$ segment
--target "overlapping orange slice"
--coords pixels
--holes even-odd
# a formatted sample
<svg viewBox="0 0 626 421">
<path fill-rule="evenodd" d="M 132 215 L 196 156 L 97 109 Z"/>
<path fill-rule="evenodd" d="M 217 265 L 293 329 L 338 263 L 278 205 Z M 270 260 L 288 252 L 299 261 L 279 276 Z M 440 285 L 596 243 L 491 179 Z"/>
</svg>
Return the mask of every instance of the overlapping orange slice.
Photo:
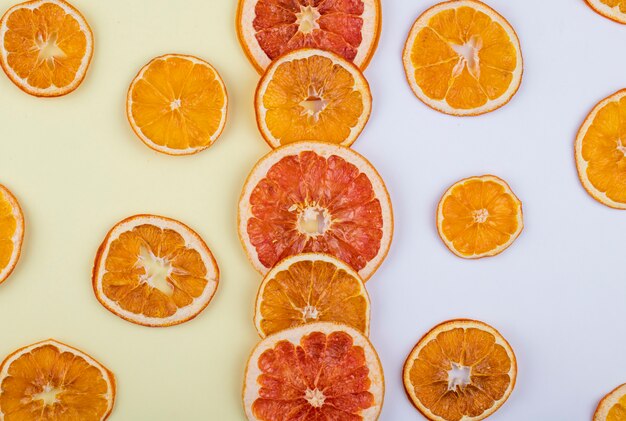
<svg viewBox="0 0 626 421">
<path fill-rule="evenodd" d="M 0 184 L 0 283 L 4 282 L 12 273 L 20 257 L 24 235 L 25 226 L 23 213 L 17 200 L 13 194 L 4 186 Z"/>
<path fill-rule="evenodd" d="M 593 421 L 626 421 L 626 384 L 623 384 L 612 391 L 603 398 L 599 403 L 593 417 Z"/>
<path fill-rule="evenodd" d="M 587 4 L 594 10 L 601 15 L 614 21 L 622 24 L 626 24 L 626 0 L 586 0 Z"/>
</svg>

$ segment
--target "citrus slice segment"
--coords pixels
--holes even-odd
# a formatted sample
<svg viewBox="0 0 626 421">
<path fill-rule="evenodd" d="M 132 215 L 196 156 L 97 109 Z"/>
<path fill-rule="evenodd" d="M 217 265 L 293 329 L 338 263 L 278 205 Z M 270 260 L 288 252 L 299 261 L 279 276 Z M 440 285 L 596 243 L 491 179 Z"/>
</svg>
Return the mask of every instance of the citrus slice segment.
<svg viewBox="0 0 626 421">
<path fill-rule="evenodd" d="M 384 396 L 384 378 L 381 364 L 374 348 L 365 336 L 351 327 L 327 322 L 317 322 L 281 331 L 262 340 L 251 353 L 246 369 L 243 393 L 243 405 L 248 419 L 261 421 L 304 420 L 330 420 L 345 421 L 378 419 Z"/>
<path fill-rule="evenodd" d="M 438 205 L 437 214 L 437 228 L 441 238 L 450 251 L 460 257 L 473 259 L 497 255 L 509 247 L 520 234 L 523 228 L 522 204 L 504 180 L 491 175 L 485 175 L 461 180 L 449 188 L 444 194 Z"/>
<path fill-rule="evenodd" d="M 491 326 L 479 321 L 457 319 L 442 323 L 431 330 L 417 343 L 405 362 L 403 374 L 403 380 L 406 391 L 412 403 L 427 419 L 435 421 L 476 421 L 484 419 L 491 415 L 503 405 L 513 391 L 517 374 L 517 368 L 515 355 L 511 347 L 501 334 Z"/>
<path fill-rule="evenodd" d="M 240 0 L 237 15 L 237 31 L 240 42 L 248 58 L 261 74 L 272 61 L 284 54 L 297 49 L 308 47 L 323 49 L 340 55 L 362 69 L 367 67 L 376 49 L 381 29 L 381 7 L 380 0 L 343 0 L 339 1 L 301 0 Z"/>
<path fill-rule="evenodd" d="M 219 269 L 211 252 L 199 235 L 183 223 L 166 217 L 151 215 L 136 215 L 119 222 L 110 230 L 98 251 L 95 261 L 93 275 L 93 286 L 96 297 L 104 307 L 125 320 L 145 326 L 158 327 L 176 325 L 194 318 L 207 307 L 218 287 Z"/>
<path fill-rule="evenodd" d="M 77 349 L 51 339 L 19 349 L 7 357 L 0 367 L 0 419 L 8 421 L 68 421 L 72 420 L 95 421 L 107 419 L 112 410 L 116 394 L 115 376 L 105 367 L 90 356 Z"/>
<path fill-rule="evenodd" d="M 126 103 L 127 117 L 134 132 L 147 146 L 159 152 L 171 155 L 190 155 L 206 149 L 212 145 L 222 133 L 226 122 L 228 101 L 225 85 L 219 74 L 209 63 L 196 57 L 185 55 L 170 54 L 155 58 L 143 67 L 130 85 Z"/>
<path fill-rule="evenodd" d="M 319 253 L 305 253 L 289 257 L 278 263 L 263 279 L 256 298 L 255 325 L 261 337 L 289 328 L 320 321 L 336 322 L 354 327 L 365 335 L 369 335 L 370 302 L 364 283 L 358 274 L 348 265 L 332 256 Z"/>
<path fill-rule="evenodd" d="M 409 34 L 404 48 L 403 61 L 407 79 L 415 95 L 429 107 L 447 114 L 462 116 L 478 115 L 492 111 L 506 104 L 518 90 L 522 79 L 523 63 L 519 41 L 514 30 L 504 17 L 483 3 L 475 0 L 455 0 L 437 4 L 424 12 L 415 22 Z"/>
<path fill-rule="evenodd" d="M 597 104 L 586 118 L 578 132 L 575 145 L 575 155 L 578 174 L 583 186 L 593 198 L 607 206 L 618 209 L 626 209 L 626 177 L 624 177 L 626 166 L 626 88 L 603 100 Z"/>
<path fill-rule="evenodd" d="M 275 147 L 298 141 L 319 140 L 349 146 L 355 141 L 365 126 L 371 113 L 372 102 L 369 84 L 359 69 L 336 54 L 316 49 L 302 49 L 288 53 L 272 63 L 260 81 L 255 96 L 255 106 L 257 123 L 261 133 L 269 145 Z"/>
<path fill-rule="evenodd" d="M 324 142 L 298 142 L 274 150 L 260 160 L 247 178 L 239 203 L 238 218 L 239 235 L 245 250 L 253 265 L 260 273 L 264 274 L 286 257 L 305 252 L 320 252 L 333 255 L 354 268 L 364 280 L 369 279 L 385 258 L 391 243 L 393 231 L 393 219 L 390 199 L 384 183 L 374 168 L 365 158 L 348 148 Z"/>
<path fill-rule="evenodd" d="M 603 398 L 599 403 L 594 414 L 593 421 L 626 421 L 626 384 L 623 384 L 612 391 Z"/>
<path fill-rule="evenodd" d="M 53 97 L 65 95 L 75 90 L 84 79 L 93 54 L 94 43 L 92 31 L 82 14 L 68 2 L 61 0 L 34 0 L 15 5 L 6 12 L 0 21 L 0 63 L 4 71 L 13 82 L 26 93 L 41 97 Z"/>
<path fill-rule="evenodd" d="M 587 4 L 594 10 L 601 15 L 614 21 L 622 24 L 626 24 L 626 0 L 586 0 Z"/>
<path fill-rule="evenodd" d="M 0 184 L 0 283 L 4 282 L 12 273 L 19 259 L 23 242 L 25 228 L 24 217 L 20 206 L 14 195 L 4 186 Z"/>
</svg>

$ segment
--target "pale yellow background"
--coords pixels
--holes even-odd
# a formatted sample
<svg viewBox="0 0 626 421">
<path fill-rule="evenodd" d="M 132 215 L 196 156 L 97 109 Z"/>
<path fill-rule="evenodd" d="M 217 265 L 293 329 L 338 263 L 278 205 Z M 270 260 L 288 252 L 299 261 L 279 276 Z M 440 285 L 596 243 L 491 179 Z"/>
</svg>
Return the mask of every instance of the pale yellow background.
<svg viewBox="0 0 626 421">
<path fill-rule="evenodd" d="M 236 205 L 243 181 L 255 161 L 269 149 L 256 130 L 252 100 L 258 76 L 246 59 L 238 43 L 234 24 L 236 8 L 235 0 L 73 0 L 89 21 L 95 36 L 95 56 L 84 83 L 74 93 L 59 99 L 39 99 L 23 93 L 0 71 L 0 181 L 17 195 L 26 216 L 26 236 L 22 257 L 13 275 L 0 288 L 0 357 L 35 341 L 53 337 L 90 353 L 115 373 L 119 389 L 111 420 L 244 420 L 240 397 L 243 370 L 248 353 L 258 339 L 252 323 L 252 307 L 259 278 L 248 263 L 236 235 Z M 172 217 L 187 223 L 203 237 L 215 255 L 221 271 L 220 287 L 208 308 L 193 321 L 172 328 L 154 329 L 133 325 L 108 312 L 95 298 L 91 286 L 91 269 L 96 250 L 108 230 L 119 220 L 137 213 L 154 213 Z M 192 157 L 171 157 L 151 151 L 133 134 L 126 120 L 124 106 L 127 88 L 138 70 L 152 58 L 165 53 L 189 53 L 210 61 L 224 78 L 229 94 L 229 116 L 224 133 L 210 149 Z M 15 0 L 0 0 L 0 10 L 5 11 Z"/>
</svg>

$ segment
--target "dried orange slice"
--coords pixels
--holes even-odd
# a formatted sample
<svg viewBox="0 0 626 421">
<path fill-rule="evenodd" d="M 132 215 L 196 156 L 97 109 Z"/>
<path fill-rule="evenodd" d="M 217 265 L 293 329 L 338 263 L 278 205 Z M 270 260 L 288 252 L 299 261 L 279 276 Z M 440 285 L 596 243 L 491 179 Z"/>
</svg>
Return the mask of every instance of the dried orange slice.
<svg viewBox="0 0 626 421">
<path fill-rule="evenodd" d="M 601 15 L 614 21 L 622 24 L 626 24 L 626 0 L 586 0 L 587 4 L 594 10 Z"/>
<path fill-rule="evenodd" d="M 24 217 L 20 206 L 14 195 L 4 186 L 0 184 L 0 283 L 4 282 L 12 273 L 20 257 L 25 228 Z"/>
<path fill-rule="evenodd" d="M 243 394 L 243 403 L 248 420 L 264 421 L 301 420 L 329 420 L 346 421 L 361 420 L 370 421 L 378 419 L 384 396 L 384 378 L 381 364 L 374 348 L 366 337 L 352 327 L 326 322 L 317 322 L 282 331 L 263 339 L 253 351 L 247 363 Z"/>
<path fill-rule="evenodd" d="M 92 31 L 82 14 L 65 0 L 35 0 L 21 3 L 10 8 L 0 20 L 0 64 L 7 75 L 19 88 L 31 95 L 42 97 L 53 97 L 65 95 L 75 90 L 84 79 L 93 54 L 94 43 Z"/>
<path fill-rule="evenodd" d="M 365 158 L 348 148 L 324 142 L 299 142 L 273 150 L 257 163 L 245 183 L 239 203 L 238 220 L 240 238 L 253 265 L 260 273 L 265 274 L 276 264 L 286 257 L 305 252 L 320 252 L 333 255 L 354 268 L 364 280 L 368 279 L 382 263 L 389 249 L 393 232 L 393 219 L 390 199 L 384 183 L 374 168 Z"/>
<path fill-rule="evenodd" d="M 616 209 L 626 209 L 626 179 L 623 174 L 626 167 L 626 88 L 603 100 L 595 106 L 583 123 L 576 138 L 575 151 L 576 163 L 579 177 L 584 187 L 591 196 L 599 202 Z"/>
<path fill-rule="evenodd" d="M 411 401 L 424 416 L 433 421 L 476 421 L 484 419 L 491 415 L 503 405 L 513 391 L 517 374 L 517 368 L 515 355 L 511 347 L 498 331 L 483 322 L 457 319 L 449 321 L 436 326 L 419 341 L 406 360 L 403 375 L 404 386 Z"/>
<path fill-rule="evenodd" d="M 111 229 L 99 249 L 95 261 L 93 275 L 93 287 L 97 298 L 107 309 L 123 319 L 138 324 L 155 327 L 176 325 L 194 318 L 207 307 L 218 286 L 219 270 L 211 252 L 199 235 L 182 223 L 172 219 L 153 215 L 136 215 L 120 222 Z"/>
<path fill-rule="evenodd" d="M 440 237 L 448 248 L 455 254 L 460 257 L 473 259 L 497 255 L 509 247 L 520 234 L 523 228 L 522 205 L 505 181 L 492 175 L 466 178 L 456 183 L 445 192 L 439 203 L 437 213 L 437 227 Z"/>
<path fill-rule="evenodd" d="M 7 357 L 0 367 L 0 419 L 8 421 L 69 421 L 73 420 L 96 421 L 107 419 L 112 410 L 116 394 L 115 376 L 105 367 L 90 356 L 77 349 L 51 339 L 19 349 Z"/>
<path fill-rule="evenodd" d="M 626 421 L 626 384 L 623 384 L 612 391 L 603 398 L 598 405 L 593 418 L 593 421 Z"/>
<path fill-rule="evenodd" d="M 365 126 L 369 118 L 372 104 L 369 85 L 359 69 L 336 54 L 316 49 L 302 49 L 286 54 L 272 63 L 260 81 L 256 91 L 255 104 L 257 122 L 261 133 L 269 145 L 275 147 L 298 141 L 319 140 L 349 146 L 355 141 Z"/>
<path fill-rule="evenodd" d="M 487 113 L 505 105 L 517 91 L 522 80 L 523 64 L 519 40 L 514 30 L 504 17 L 483 3 L 475 0 L 457 0 L 440 3 L 425 11 L 415 22 L 408 36 L 403 55 L 403 61 L 408 81 L 415 95 L 429 107 L 447 114 L 462 116 L 477 115 Z"/>
<path fill-rule="evenodd" d="M 351 326 L 368 336 L 369 332 L 370 302 L 364 283 L 358 274 L 345 263 L 329 255 L 318 253 L 305 253 L 289 257 L 277 264 L 263 279 L 256 300 L 255 325 L 261 337 L 289 328 L 319 321 L 335 322 Z"/>
<path fill-rule="evenodd" d="M 221 134 L 224 128 L 227 116 L 227 94 L 225 86 L 218 72 L 207 62 L 195 57 L 186 55 L 165 55 L 154 59 L 142 68 L 131 84 L 127 96 L 127 117 L 134 132 L 146 145 L 155 150 L 170 155 L 187 155 L 197 153 L 211 146 Z"/>
<path fill-rule="evenodd" d="M 339 1 L 301 0 L 239 0 L 237 19 L 237 31 L 240 42 L 250 61 L 261 74 L 276 58 L 288 52 L 305 47 L 319 48 L 333 52 L 354 63 L 362 69 L 367 67 L 377 46 L 381 28 L 381 7 L 380 0 L 343 0 Z"/>
</svg>

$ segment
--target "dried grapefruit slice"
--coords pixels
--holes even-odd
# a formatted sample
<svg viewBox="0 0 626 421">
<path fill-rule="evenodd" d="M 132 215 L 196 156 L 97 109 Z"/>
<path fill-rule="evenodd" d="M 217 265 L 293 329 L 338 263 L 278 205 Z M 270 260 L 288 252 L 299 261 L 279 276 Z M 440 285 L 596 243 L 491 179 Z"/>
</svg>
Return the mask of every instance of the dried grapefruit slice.
<svg viewBox="0 0 626 421">
<path fill-rule="evenodd" d="M 382 368 L 375 350 L 367 338 L 352 327 L 326 322 L 317 322 L 281 331 L 262 340 L 253 351 L 248 361 L 244 382 L 243 403 L 248 420 L 268 421 L 299 420 L 335 420 L 339 421 L 376 420 L 382 407 L 384 392 L 384 380 Z"/>
<path fill-rule="evenodd" d="M 424 12 L 415 22 L 408 36 L 403 53 L 403 61 L 408 81 L 415 95 L 429 107 L 447 114 L 462 116 L 477 115 L 487 113 L 505 105 L 517 91 L 521 83 L 523 66 L 520 44 L 515 31 L 504 17 L 483 3 L 475 0 L 455 0 L 437 4 Z"/>
<path fill-rule="evenodd" d="M 440 237 L 448 248 L 455 254 L 460 257 L 473 259 L 497 255 L 509 247 L 520 234 L 523 228 L 522 205 L 505 181 L 492 175 L 485 175 L 461 180 L 449 188 L 444 194 L 438 205 L 437 216 L 437 226 Z"/>
<path fill-rule="evenodd" d="M 357 67 L 333 53 L 315 49 L 301 49 L 286 54 L 272 63 L 260 81 L 255 96 L 255 106 L 257 123 L 261 133 L 269 145 L 275 147 L 298 141 L 319 140 L 349 146 L 355 141 L 367 123 L 371 112 L 372 100 L 368 82 Z"/>
<path fill-rule="evenodd" d="M 348 148 L 324 142 L 298 142 L 274 150 L 260 160 L 253 169 L 244 186 L 239 204 L 238 221 L 240 239 L 253 265 L 260 273 L 265 274 L 277 263 L 286 257 L 304 252 L 320 252 L 333 255 L 354 268 L 364 280 L 368 279 L 382 263 L 389 249 L 393 232 L 393 219 L 390 199 L 384 183 L 374 168 L 365 158 Z"/>
<path fill-rule="evenodd" d="M 219 270 L 211 252 L 199 235 L 182 223 L 172 219 L 153 215 L 136 215 L 120 222 L 111 229 L 99 249 L 95 261 L 93 275 L 93 286 L 96 297 L 107 309 L 125 320 L 142 325 L 156 327 L 176 325 L 194 318 L 207 307 L 218 286 Z"/>
<path fill-rule="evenodd" d="M 289 257 L 278 263 L 263 279 L 256 300 L 255 325 L 261 337 L 289 328 L 320 321 L 329 321 L 351 326 L 368 336 L 369 332 L 370 302 L 364 283 L 358 274 L 348 265 L 332 256 L 319 253 L 305 253 Z"/>
<path fill-rule="evenodd" d="M 227 95 L 225 86 L 219 74 L 209 63 L 193 56 L 171 54 L 155 58 L 142 68 L 131 84 L 127 96 L 127 117 L 134 132 L 146 145 L 155 150 L 170 155 L 187 155 L 197 153 L 211 146 L 221 134 L 224 128 L 227 116 Z"/>
<path fill-rule="evenodd" d="M 333 52 L 354 63 L 363 70 L 367 67 L 376 49 L 381 29 L 381 5 L 379 0 L 240 0 L 237 17 L 237 32 L 241 44 L 250 61 L 261 74 L 276 58 L 288 52 L 305 47 L 319 48 Z"/>
<path fill-rule="evenodd" d="M 488 417 L 501 407 L 513 391 L 517 374 L 517 368 L 515 355 L 511 347 L 501 334 L 491 326 L 479 321 L 457 319 L 440 324 L 427 333 L 417 344 L 406 360 L 403 375 L 404 386 L 411 401 L 424 416 L 433 421 L 477 421 Z"/>
<path fill-rule="evenodd" d="M 4 282 L 10 275 L 13 271 L 20 257 L 24 234 L 25 227 L 23 213 L 17 200 L 13 194 L 4 186 L 0 184 L 0 283 Z"/>
<path fill-rule="evenodd" d="M 594 10 L 601 15 L 614 21 L 622 24 L 626 24 L 626 0 L 586 0 L 587 4 Z"/>
<path fill-rule="evenodd" d="M 82 14 L 65 0 L 33 0 L 15 5 L 6 12 L 0 21 L 0 64 L 7 75 L 19 88 L 31 95 L 43 97 L 53 97 L 65 95 L 76 89 L 83 81 L 92 58 L 94 41 L 92 31 Z"/>
<path fill-rule="evenodd" d="M 595 106 L 583 123 L 576 138 L 575 149 L 576 163 L 579 177 L 584 187 L 591 196 L 599 202 L 616 209 L 626 209 L 626 179 L 624 171 L 626 167 L 626 88 L 603 100 Z"/>
<path fill-rule="evenodd" d="M 0 367 L 0 419 L 8 421 L 69 421 L 73 420 L 96 421 L 107 419 L 112 410 L 116 394 L 116 386 L 114 376 L 106 367 L 85 353 L 62 343 L 50 339 L 19 349 L 7 357 Z"/>
<path fill-rule="evenodd" d="M 626 384 L 623 384 L 612 391 L 608 394 L 600 401 L 594 414 L 593 421 L 626 421 Z"/>
</svg>

